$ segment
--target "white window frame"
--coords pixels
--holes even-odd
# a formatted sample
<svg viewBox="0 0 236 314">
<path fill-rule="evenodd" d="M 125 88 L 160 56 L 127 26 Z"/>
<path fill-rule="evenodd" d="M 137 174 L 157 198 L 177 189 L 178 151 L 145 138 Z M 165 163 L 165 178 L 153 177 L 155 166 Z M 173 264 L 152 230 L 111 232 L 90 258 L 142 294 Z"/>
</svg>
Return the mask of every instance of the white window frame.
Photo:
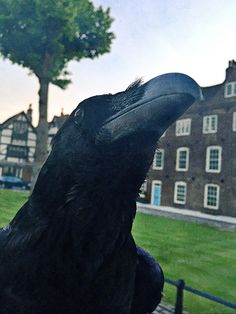
<svg viewBox="0 0 236 314">
<path fill-rule="evenodd" d="M 207 115 L 203 117 L 203 131 L 202 129 L 203 134 L 212 134 L 217 133 L 218 125 L 218 116 L 216 115 Z M 212 120 L 215 119 L 215 125 L 216 125 L 215 129 L 212 129 Z M 210 120 L 209 123 L 209 129 L 207 129 L 207 123 L 208 119 Z"/>
<path fill-rule="evenodd" d="M 232 126 L 232 131 L 236 132 L 236 112 L 233 112 Z"/>
<path fill-rule="evenodd" d="M 176 121 L 176 132 L 175 130 L 176 136 L 186 136 L 191 134 L 191 120 L 193 119 L 188 118 L 186 119 L 181 119 Z"/>
<path fill-rule="evenodd" d="M 225 84 L 224 97 L 226 98 L 235 97 L 236 95 L 236 81 L 232 82 L 230 82 Z M 230 86 L 231 90 L 229 93 L 228 89 Z"/>
<path fill-rule="evenodd" d="M 206 160 L 205 171 L 209 173 L 219 173 L 221 172 L 222 156 L 222 147 L 220 146 L 208 146 L 206 152 Z M 218 169 L 210 169 L 210 153 L 212 149 L 217 150 L 219 151 L 219 155 L 218 164 L 219 165 Z"/>
<path fill-rule="evenodd" d="M 145 179 L 140 188 L 139 197 L 141 198 L 145 198 L 147 190 L 147 180 Z"/>
<path fill-rule="evenodd" d="M 165 155 L 164 149 L 156 149 L 154 156 L 153 163 L 153 169 L 156 170 L 163 170 L 164 166 L 164 153 Z M 160 153 L 161 153 L 161 166 L 156 166 L 156 162 L 157 154 Z"/>
<path fill-rule="evenodd" d="M 179 147 L 176 152 L 176 171 L 188 171 L 189 167 L 189 148 L 187 147 Z M 179 168 L 179 164 L 180 158 L 179 159 L 180 153 L 181 151 L 185 151 L 187 152 L 186 157 L 186 167 L 184 168 Z"/>
<path fill-rule="evenodd" d="M 204 208 L 207 208 L 217 210 L 219 209 L 219 203 L 220 193 L 220 189 L 219 185 L 215 184 L 206 184 L 204 188 Z M 210 187 L 215 187 L 216 189 L 216 204 L 215 206 L 211 205 L 208 205 L 208 188 Z"/>
<path fill-rule="evenodd" d="M 154 189 L 155 185 L 159 185 L 160 187 L 160 203 L 161 205 L 162 190 L 162 181 L 158 180 L 153 180 L 152 183 L 151 198 L 151 204 L 154 204 Z"/>
<path fill-rule="evenodd" d="M 178 204 L 182 204 L 182 205 L 186 204 L 187 194 L 187 186 L 186 182 L 182 181 L 177 181 L 176 183 L 175 181 L 174 194 L 174 203 Z M 184 186 L 185 190 L 184 200 L 182 201 L 183 200 L 178 200 L 178 186 Z"/>
</svg>

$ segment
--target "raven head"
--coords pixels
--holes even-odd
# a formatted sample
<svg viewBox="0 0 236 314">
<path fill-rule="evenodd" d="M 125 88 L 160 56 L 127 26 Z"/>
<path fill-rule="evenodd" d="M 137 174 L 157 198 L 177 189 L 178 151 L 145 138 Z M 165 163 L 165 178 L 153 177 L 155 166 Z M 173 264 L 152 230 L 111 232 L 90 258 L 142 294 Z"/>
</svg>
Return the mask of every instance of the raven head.
<svg viewBox="0 0 236 314">
<path fill-rule="evenodd" d="M 119 191 L 119 193 L 133 193 L 132 199 L 136 199 L 138 192 L 152 161 L 157 141 L 163 133 L 196 99 L 200 98 L 200 89 L 196 82 L 186 75 L 177 73 L 171 73 L 156 77 L 144 84 L 139 80 L 135 82 L 124 91 L 113 95 L 111 94 L 91 97 L 81 102 L 73 112 L 55 137 L 53 144 L 52 151 L 46 164 L 49 168 L 50 163 L 55 164 L 55 158 L 60 168 L 58 175 L 58 181 L 63 180 L 64 185 L 67 181 L 68 189 L 75 185 L 81 190 L 91 191 L 93 185 L 97 194 L 106 192 L 106 196 L 115 194 L 111 192 Z"/>
</svg>

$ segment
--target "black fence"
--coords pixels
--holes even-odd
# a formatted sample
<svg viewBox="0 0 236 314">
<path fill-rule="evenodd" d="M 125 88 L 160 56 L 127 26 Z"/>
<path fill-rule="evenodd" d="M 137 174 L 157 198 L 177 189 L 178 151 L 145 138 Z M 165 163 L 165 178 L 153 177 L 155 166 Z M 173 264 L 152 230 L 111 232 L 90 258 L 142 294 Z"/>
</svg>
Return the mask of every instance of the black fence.
<svg viewBox="0 0 236 314">
<path fill-rule="evenodd" d="M 179 279 L 178 281 L 174 281 L 167 278 L 165 278 L 165 282 L 174 286 L 177 288 L 176 298 L 175 309 L 174 313 L 177 314 L 182 314 L 183 312 L 183 300 L 184 290 L 185 290 L 192 293 L 218 303 L 230 308 L 235 309 L 236 309 L 236 304 L 222 299 L 209 294 L 196 289 L 190 287 L 186 285 L 183 279 Z"/>
</svg>

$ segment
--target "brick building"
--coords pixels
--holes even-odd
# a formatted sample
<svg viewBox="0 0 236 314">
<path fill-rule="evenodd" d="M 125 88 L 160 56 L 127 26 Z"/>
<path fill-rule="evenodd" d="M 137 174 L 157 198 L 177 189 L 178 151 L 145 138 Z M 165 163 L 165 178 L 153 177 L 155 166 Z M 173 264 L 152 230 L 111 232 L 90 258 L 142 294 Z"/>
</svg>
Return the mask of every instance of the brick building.
<svg viewBox="0 0 236 314">
<path fill-rule="evenodd" d="M 229 61 L 229 65 L 226 71 L 225 81 L 221 84 L 202 88 L 204 99 L 202 102 L 195 102 L 183 116 L 167 130 L 160 140 L 153 162 L 146 181 L 143 186 L 141 196 L 145 201 L 155 205 L 159 205 L 190 209 L 213 214 L 221 214 L 231 216 L 236 216 L 236 61 Z"/>
</svg>

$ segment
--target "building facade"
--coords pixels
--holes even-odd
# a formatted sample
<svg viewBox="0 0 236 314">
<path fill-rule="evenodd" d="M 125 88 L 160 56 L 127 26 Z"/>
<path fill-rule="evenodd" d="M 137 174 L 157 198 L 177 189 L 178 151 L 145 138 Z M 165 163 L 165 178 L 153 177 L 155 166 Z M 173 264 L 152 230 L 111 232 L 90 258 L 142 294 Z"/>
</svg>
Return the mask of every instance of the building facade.
<svg viewBox="0 0 236 314">
<path fill-rule="evenodd" d="M 16 115 L 8 119 L 0 125 L 0 175 L 5 176 L 16 176 L 28 181 L 31 179 L 32 163 L 34 161 L 34 157 L 36 142 L 36 131 L 31 122 L 32 120 L 32 110 L 30 106 L 26 113 L 23 111 Z"/>
<path fill-rule="evenodd" d="M 148 174 L 147 179 L 142 188 L 142 199 L 154 205 L 159 205 L 190 209 L 212 214 L 236 216 L 236 63 L 234 60 L 229 62 L 229 66 L 226 70 L 226 77 L 224 83 L 214 86 L 202 88 L 204 100 L 195 102 L 181 118 L 167 130 L 160 140 L 155 155 L 152 166 Z"/>
<path fill-rule="evenodd" d="M 67 119 L 69 115 L 65 115 L 62 108 L 61 115 L 59 116 L 54 116 L 51 122 L 49 122 L 48 127 L 48 150 L 50 153 L 51 147 L 51 142 L 53 138 L 57 132 L 66 120 Z"/>
<path fill-rule="evenodd" d="M 34 160 L 35 151 L 37 135 L 36 128 L 32 124 L 32 109 L 30 105 L 26 113 L 23 111 L 15 115 L 8 119 L 0 125 L 0 176 L 16 176 L 27 181 L 31 181 L 32 172 L 32 168 Z M 50 152 L 51 144 L 51 140 L 63 123 L 67 117 L 62 111 L 61 116 L 54 116 L 53 120 L 48 125 L 49 134 L 48 141 L 48 149 Z"/>
</svg>

